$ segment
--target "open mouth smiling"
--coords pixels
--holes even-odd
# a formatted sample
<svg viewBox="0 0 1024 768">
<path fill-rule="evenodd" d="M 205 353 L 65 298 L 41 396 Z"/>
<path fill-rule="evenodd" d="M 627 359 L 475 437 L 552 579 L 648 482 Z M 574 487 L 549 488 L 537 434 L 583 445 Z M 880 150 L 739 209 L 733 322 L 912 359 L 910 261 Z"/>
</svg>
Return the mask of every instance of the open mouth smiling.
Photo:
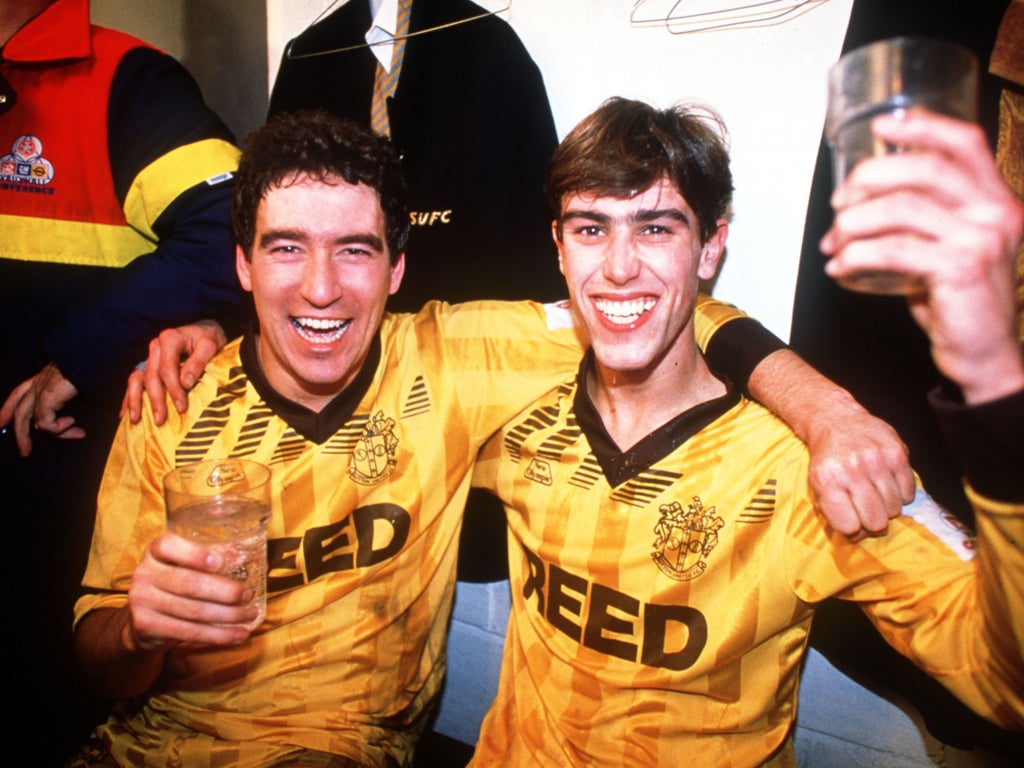
<svg viewBox="0 0 1024 768">
<path fill-rule="evenodd" d="M 301 317 L 293 317 L 291 321 L 293 326 L 302 338 L 313 343 L 330 343 L 336 341 L 342 337 L 351 323 L 351 320 Z"/>
<path fill-rule="evenodd" d="M 629 325 L 634 323 L 655 306 L 656 300 L 649 297 L 620 301 L 599 298 L 594 300 L 594 305 L 601 315 L 610 322 L 617 325 Z"/>
</svg>

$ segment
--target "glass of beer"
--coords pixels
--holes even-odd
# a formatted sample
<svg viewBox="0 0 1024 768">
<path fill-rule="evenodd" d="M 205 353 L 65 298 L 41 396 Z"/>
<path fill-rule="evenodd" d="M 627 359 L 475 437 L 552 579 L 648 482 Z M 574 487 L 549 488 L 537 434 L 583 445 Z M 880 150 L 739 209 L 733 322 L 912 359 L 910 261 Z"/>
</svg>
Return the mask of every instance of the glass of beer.
<svg viewBox="0 0 1024 768">
<path fill-rule="evenodd" d="M 252 603 L 258 610 L 258 616 L 245 626 L 252 631 L 264 621 L 266 613 L 267 523 L 270 517 L 270 469 L 255 461 L 227 459 L 207 461 L 180 466 L 163 478 L 168 530 L 184 538 L 210 547 L 221 557 L 223 564 L 220 573 L 243 583 L 253 591 Z"/>
<path fill-rule="evenodd" d="M 916 107 L 973 122 L 977 120 L 978 61 L 971 51 L 955 43 L 925 38 L 901 37 L 874 42 L 846 53 L 828 72 L 828 103 L 825 134 L 832 151 L 834 185 L 838 186 L 860 160 L 871 156 L 902 151 L 906 148 L 889 145 L 873 136 L 870 122 L 879 114 L 900 112 Z M 874 294 L 906 295 L 918 292 L 922 287 L 915 278 L 897 272 L 865 271 L 844 279 L 842 283 L 847 289 Z"/>
</svg>

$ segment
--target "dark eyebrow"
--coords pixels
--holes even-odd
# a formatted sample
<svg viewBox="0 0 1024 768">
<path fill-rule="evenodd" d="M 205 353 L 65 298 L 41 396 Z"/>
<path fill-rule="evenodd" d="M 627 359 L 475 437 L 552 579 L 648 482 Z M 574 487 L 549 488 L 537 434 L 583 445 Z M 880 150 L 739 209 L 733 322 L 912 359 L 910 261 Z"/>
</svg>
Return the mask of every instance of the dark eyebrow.
<svg viewBox="0 0 1024 768">
<path fill-rule="evenodd" d="M 258 246 L 265 247 L 278 240 L 303 240 L 302 234 L 294 230 L 281 229 L 283 230 L 269 230 L 262 232 L 259 238 Z"/>
<path fill-rule="evenodd" d="M 643 209 L 630 216 L 630 223 L 645 223 L 663 218 L 668 218 L 678 222 L 689 228 L 692 224 L 691 219 L 682 211 L 677 208 L 670 208 L 666 209 Z M 588 210 L 570 210 L 563 215 L 563 220 L 580 219 L 600 224 L 610 224 L 613 218 L 605 214 Z"/>
<path fill-rule="evenodd" d="M 574 219 L 581 219 L 598 223 L 605 224 L 610 222 L 612 218 L 604 214 L 587 210 L 575 210 L 569 209 L 563 215 L 563 220 Z"/>
<path fill-rule="evenodd" d="M 366 246 L 375 251 L 384 252 L 384 244 L 380 237 L 372 233 L 357 233 L 347 236 L 338 238 L 333 242 L 337 245 L 361 244 Z"/>
<path fill-rule="evenodd" d="M 688 227 L 691 227 L 691 220 L 684 212 L 676 208 L 667 209 L 641 210 L 633 217 L 634 221 L 640 223 L 648 222 L 663 218 L 668 218 L 676 221 Z"/>
<path fill-rule="evenodd" d="M 372 233 L 356 233 L 340 237 L 333 241 L 335 245 L 342 245 L 361 244 L 380 252 L 384 252 L 384 244 L 380 237 Z M 301 231 L 286 229 L 269 230 L 261 234 L 258 245 L 262 247 L 268 247 L 271 243 L 281 240 L 293 240 L 299 242 L 305 241 L 306 237 Z"/>
</svg>

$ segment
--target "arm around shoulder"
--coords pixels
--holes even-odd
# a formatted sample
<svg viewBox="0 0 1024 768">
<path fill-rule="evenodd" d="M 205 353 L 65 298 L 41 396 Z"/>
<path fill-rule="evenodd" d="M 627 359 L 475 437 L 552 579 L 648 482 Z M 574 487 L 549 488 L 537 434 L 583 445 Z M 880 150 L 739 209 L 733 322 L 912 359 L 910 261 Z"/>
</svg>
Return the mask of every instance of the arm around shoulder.
<svg viewBox="0 0 1024 768">
<path fill-rule="evenodd" d="M 890 518 L 899 514 L 902 506 L 914 496 L 915 482 L 905 444 L 888 424 L 870 414 L 846 391 L 816 371 L 763 326 L 730 305 L 701 296 L 697 306 L 696 335 L 711 368 L 726 375 L 784 421 L 809 448 L 811 461 L 809 475 L 817 506 L 836 530 L 851 537 L 884 531 Z"/>
</svg>

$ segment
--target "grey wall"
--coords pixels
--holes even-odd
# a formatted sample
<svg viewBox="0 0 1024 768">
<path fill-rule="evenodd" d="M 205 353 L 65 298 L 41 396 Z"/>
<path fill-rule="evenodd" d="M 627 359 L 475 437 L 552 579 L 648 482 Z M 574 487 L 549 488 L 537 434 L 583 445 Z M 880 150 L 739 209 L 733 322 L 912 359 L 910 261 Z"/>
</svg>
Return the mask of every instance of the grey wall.
<svg viewBox="0 0 1024 768">
<path fill-rule="evenodd" d="M 93 23 L 121 30 L 139 37 L 171 54 L 185 65 L 197 80 L 207 101 L 234 132 L 239 142 L 265 119 L 267 106 L 267 38 L 265 0 L 91 0 L 91 16 Z"/>
</svg>

